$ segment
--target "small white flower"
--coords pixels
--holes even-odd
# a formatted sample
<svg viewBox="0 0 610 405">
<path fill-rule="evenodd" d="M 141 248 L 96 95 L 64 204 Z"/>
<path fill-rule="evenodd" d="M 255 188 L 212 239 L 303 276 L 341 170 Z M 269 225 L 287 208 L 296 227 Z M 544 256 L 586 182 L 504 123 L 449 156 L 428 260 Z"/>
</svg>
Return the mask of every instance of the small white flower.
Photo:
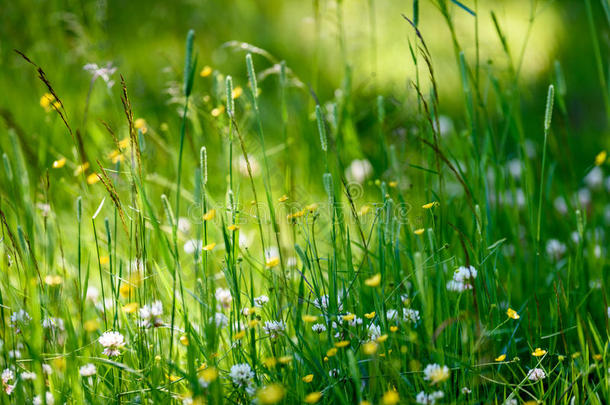
<svg viewBox="0 0 610 405">
<path fill-rule="evenodd" d="M 360 325 L 362 325 L 363 321 L 362 318 L 355 316 L 353 320 L 349 321 L 349 325 L 352 327 L 356 327 Z"/>
<path fill-rule="evenodd" d="M 513 177 L 517 180 L 521 179 L 522 169 L 521 161 L 515 158 L 507 162 L 507 166 L 508 170 L 512 177 Z"/>
<path fill-rule="evenodd" d="M 546 251 L 547 255 L 551 257 L 552 259 L 557 260 L 563 256 L 566 251 L 566 246 L 562 243 L 556 239 L 549 239 L 547 242 L 546 247 Z"/>
<path fill-rule="evenodd" d="M 260 165 L 256 157 L 252 155 L 248 155 L 248 160 L 247 162 L 243 155 L 240 155 L 237 160 L 237 167 L 241 175 L 245 177 L 249 177 L 248 164 L 249 161 L 251 172 L 252 170 L 252 176 L 255 177 L 260 173 Z"/>
<path fill-rule="evenodd" d="M 42 323 L 43 328 L 48 329 L 63 331 L 65 329 L 64 327 L 64 323 L 63 319 L 59 318 L 50 317 L 45 319 L 44 319 Z"/>
<path fill-rule="evenodd" d="M 192 254 L 196 252 L 200 252 L 203 246 L 203 242 L 201 240 L 197 239 L 190 239 L 185 242 L 183 248 L 185 253 L 188 254 Z"/>
<path fill-rule="evenodd" d="M 535 382 L 543 379 L 546 378 L 546 374 L 543 369 L 539 368 L 535 368 L 530 370 L 529 370 L 527 374 L 527 378 L 531 381 Z"/>
<path fill-rule="evenodd" d="M 434 363 L 435 364 L 429 364 L 425 367 L 424 371 L 424 380 L 429 381 L 434 384 L 435 383 L 441 382 L 445 380 L 449 377 L 450 372 L 448 367 L 444 365 L 442 367 L 438 364 Z"/>
<path fill-rule="evenodd" d="M 580 205 L 584 207 L 589 205 L 591 202 L 591 193 L 589 189 L 587 188 L 583 188 L 578 191 L 577 195 L 577 199 L 580 204 Z"/>
<path fill-rule="evenodd" d="M 249 386 L 254 376 L 254 374 L 249 365 L 245 363 L 240 364 L 232 365 L 229 376 L 232 380 L 233 384 L 241 388 Z"/>
<path fill-rule="evenodd" d="M 340 370 L 335 368 L 330 370 L 329 371 L 329 375 L 331 378 L 335 378 L 339 376 L 340 374 Z"/>
<path fill-rule="evenodd" d="M 510 399 L 506 399 L 503 403 L 503 405 L 518 405 L 518 401 L 517 400 L 513 398 L 508 398 Z"/>
<path fill-rule="evenodd" d="M 317 333 L 322 333 L 326 331 L 326 327 L 325 325 L 320 323 L 317 323 L 312 326 L 312 331 L 316 332 Z M 609 316 L 610 318 L 610 306 L 608 309 Z"/>
<path fill-rule="evenodd" d="M 467 395 L 471 394 L 472 390 L 467 387 L 463 387 L 461 390 L 462 394 Z"/>
<path fill-rule="evenodd" d="M 28 325 L 31 319 L 30 315 L 24 310 L 22 309 L 18 311 L 13 312 L 10 318 L 10 325 L 15 329 L 15 333 L 21 333 L 21 326 Z"/>
<path fill-rule="evenodd" d="M 49 405 L 53 405 L 54 403 L 54 397 L 52 393 L 47 391 L 45 394 L 46 404 Z M 33 398 L 32 404 L 35 405 L 42 405 L 43 403 L 42 399 L 39 394 Z"/>
<path fill-rule="evenodd" d="M 557 211 L 559 214 L 564 215 L 568 212 L 568 207 L 566 202 L 564 198 L 560 196 L 556 198 L 555 199 L 553 203 L 554 207 Z"/>
<path fill-rule="evenodd" d="M 13 380 L 14 378 L 15 380 L 15 375 L 14 371 L 8 368 L 4 369 L 1 375 L 2 382 L 5 384 L 7 384 Z"/>
<path fill-rule="evenodd" d="M 585 176 L 584 180 L 585 184 L 591 189 L 600 189 L 603 184 L 604 177 L 602 169 L 598 166 L 596 166 Z"/>
<path fill-rule="evenodd" d="M 90 63 L 86 65 L 82 68 L 92 74 L 92 81 L 95 81 L 99 76 L 104 81 L 109 89 L 113 87 L 115 81 L 110 78 L 115 73 L 117 68 L 112 65 L 112 62 L 108 62 L 105 66 L 101 67 L 94 63 Z"/>
<path fill-rule="evenodd" d="M 46 364 L 42 364 L 42 369 L 44 374 L 50 375 L 54 372 L 53 371 L 50 365 Z"/>
<path fill-rule="evenodd" d="M 260 295 L 262 296 L 256 297 L 254 299 L 254 303 L 256 307 L 262 307 L 269 302 L 269 297 L 265 295 Z"/>
<path fill-rule="evenodd" d="M 464 267 L 466 266 L 460 266 L 454 273 L 453 278 L 456 282 L 460 282 L 464 283 L 469 281 L 472 279 L 476 279 L 477 275 L 477 270 L 472 266 Z"/>
<path fill-rule="evenodd" d="M 285 323 L 282 321 L 265 321 L 263 328 L 266 333 L 273 339 L 275 339 L 280 336 L 281 332 L 285 331 L 286 327 Z"/>
<path fill-rule="evenodd" d="M 124 336 L 120 333 L 115 331 L 109 331 L 103 333 L 98 340 L 100 344 L 104 347 L 103 354 L 111 357 L 115 357 L 121 355 L 120 349 L 125 346 Z"/>
<path fill-rule="evenodd" d="M 177 227 L 179 231 L 183 233 L 187 233 L 189 232 L 191 228 L 191 224 L 189 220 L 188 219 L 184 217 L 180 217 L 178 220 L 178 222 Z"/>
<path fill-rule="evenodd" d="M 99 297 L 100 294 L 98 289 L 97 288 L 93 286 L 90 286 L 87 288 L 86 299 L 95 303 L 98 301 Z"/>
<path fill-rule="evenodd" d="M 222 313 L 218 312 L 216 312 L 214 318 L 210 318 L 210 322 L 215 322 L 216 326 L 216 327 L 221 329 L 226 327 L 228 324 L 229 320 L 227 316 Z"/>
<path fill-rule="evenodd" d="M 36 373 L 27 371 L 23 372 L 20 374 L 22 380 L 35 380 L 37 376 Z"/>
<path fill-rule="evenodd" d="M 413 323 L 417 323 L 420 319 L 420 316 L 419 311 L 409 308 L 403 308 L 403 320 L 409 322 Z"/>
<path fill-rule="evenodd" d="M 374 324 L 375 323 L 371 323 L 368 327 L 367 333 L 368 335 L 369 340 L 373 341 L 374 340 L 375 340 L 381 336 L 381 330 L 379 326 Z"/>
<path fill-rule="evenodd" d="M 394 309 L 388 309 L 386 313 L 387 318 L 389 321 L 392 320 L 396 320 L 398 315 L 398 311 Z"/>
<path fill-rule="evenodd" d="M 82 377 L 88 377 L 92 376 L 96 374 L 97 370 L 95 365 L 91 363 L 88 363 L 79 368 L 79 372 Z"/>
<path fill-rule="evenodd" d="M 229 289 L 218 287 L 215 292 L 215 296 L 216 300 L 219 304 L 221 304 L 224 309 L 229 309 L 231 305 L 233 299 L 231 293 Z"/>
<path fill-rule="evenodd" d="M 449 280 L 451 281 L 447 282 L 446 287 L 448 291 L 458 292 L 462 292 L 467 290 L 472 289 L 472 285 L 468 284 L 469 283 L 458 282 L 454 280 Z"/>
<path fill-rule="evenodd" d="M 352 161 L 345 171 L 345 175 L 349 182 L 353 182 L 362 183 L 370 177 L 373 171 L 373 168 L 370 162 L 366 159 L 357 159 Z"/>
<path fill-rule="evenodd" d="M 436 401 L 441 399 L 444 397 L 444 393 L 441 391 L 437 391 L 430 394 L 427 394 L 423 391 L 419 392 L 416 397 L 416 401 L 418 404 L 427 405 L 432 405 L 436 404 Z"/>
<path fill-rule="evenodd" d="M 141 308 L 139 312 L 141 320 L 141 326 L 146 328 L 150 328 L 151 326 L 158 327 L 164 324 L 161 318 L 163 311 L 163 306 L 161 301 L 157 300 L 150 305 L 146 305 Z"/>
</svg>

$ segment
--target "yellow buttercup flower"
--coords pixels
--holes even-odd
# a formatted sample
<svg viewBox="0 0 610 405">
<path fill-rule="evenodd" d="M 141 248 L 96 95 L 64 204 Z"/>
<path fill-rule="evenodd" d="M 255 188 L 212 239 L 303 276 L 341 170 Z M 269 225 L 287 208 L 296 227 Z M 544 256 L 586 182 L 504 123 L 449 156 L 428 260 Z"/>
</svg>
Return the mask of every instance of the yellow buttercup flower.
<svg viewBox="0 0 610 405">
<path fill-rule="evenodd" d="M 266 267 L 269 268 L 271 268 L 279 265 L 280 264 L 280 260 L 279 257 L 273 257 L 266 260 Z"/>
<path fill-rule="evenodd" d="M 278 203 L 279 201 L 281 203 L 286 201 L 290 198 L 286 195 L 284 195 L 279 198 L 278 199 Z"/>
<path fill-rule="evenodd" d="M 251 328 L 256 327 L 254 326 L 258 325 L 259 321 L 256 319 L 254 319 L 249 321 L 248 326 Z"/>
<path fill-rule="evenodd" d="M 349 346 L 350 342 L 349 340 L 345 340 L 337 342 L 333 345 L 338 348 L 343 348 Z"/>
<path fill-rule="evenodd" d="M 277 359 L 278 362 L 282 364 L 286 365 L 290 364 L 292 360 L 292 356 L 286 355 L 288 356 L 282 356 Z"/>
<path fill-rule="evenodd" d="M 100 256 L 99 262 L 101 265 L 105 265 L 109 263 L 110 259 L 109 256 L 102 256 L 101 258 Z"/>
<path fill-rule="evenodd" d="M 137 130 L 141 130 L 142 134 L 146 134 L 148 129 L 146 121 L 142 118 L 139 118 L 134 121 L 134 128 Z"/>
<path fill-rule="evenodd" d="M 138 307 L 138 303 L 136 302 L 132 302 L 123 306 L 123 312 L 128 313 L 133 313 L 137 311 Z"/>
<path fill-rule="evenodd" d="M 100 181 L 99 177 L 96 172 L 91 174 L 86 177 L 86 182 L 90 185 L 92 185 Z"/>
<path fill-rule="evenodd" d="M 211 209 L 203 215 L 203 220 L 208 221 L 214 219 L 216 211 L 215 209 Z"/>
<path fill-rule="evenodd" d="M 225 109 L 225 107 L 221 105 L 221 106 L 215 108 L 211 111 L 211 115 L 214 117 L 217 117 L 224 113 Z"/>
<path fill-rule="evenodd" d="M 203 246 L 202 250 L 205 251 L 209 251 L 213 250 L 216 245 L 216 243 L 211 243 L 204 246 Z"/>
<path fill-rule="evenodd" d="M 242 95 L 243 91 L 242 87 L 238 86 L 234 88 L 231 95 L 232 99 L 236 99 L 240 97 Z"/>
<path fill-rule="evenodd" d="M 185 346 L 188 346 L 189 344 L 189 340 L 187 336 L 185 335 L 181 335 L 179 339 L 180 343 Z"/>
<path fill-rule="evenodd" d="M 235 340 L 239 340 L 246 336 L 246 331 L 244 330 L 242 330 L 233 335 L 234 339 Z"/>
<path fill-rule="evenodd" d="M 210 66 L 206 65 L 207 66 L 204 66 L 200 73 L 201 78 L 202 77 L 206 77 L 210 76 L 212 72 L 212 68 Z"/>
<path fill-rule="evenodd" d="M 381 279 L 381 275 L 382 274 L 378 273 L 373 276 L 365 280 L 365 285 L 371 287 L 376 287 L 380 285 Z"/>
<path fill-rule="evenodd" d="M 535 357 L 539 357 L 544 356 L 547 352 L 547 351 L 540 348 L 536 348 L 532 354 Z"/>
<path fill-rule="evenodd" d="M 49 285 L 50 286 L 57 286 L 63 283 L 63 279 L 61 276 L 57 275 L 46 275 L 44 279 L 45 284 Z"/>
<path fill-rule="evenodd" d="M 382 399 L 382 403 L 385 405 L 394 405 L 399 403 L 400 399 L 398 392 L 395 390 L 389 390 L 383 395 Z"/>
<path fill-rule="evenodd" d="M 86 320 L 83 325 L 84 329 L 88 332 L 92 332 L 96 331 L 99 327 L 99 324 L 97 320 Z"/>
<path fill-rule="evenodd" d="M 348 322 L 354 320 L 355 316 L 355 314 L 347 314 L 349 315 L 345 315 L 342 317 L 343 321 L 347 321 Z"/>
<path fill-rule="evenodd" d="M 234 224 L 231 225 L 226 228 L 230 231 L 234 231 L 239 229 L 239 226 Z"/>
<path fill-rule="evenodd" d="M 595 158 L 595 165 L 597 166 L 601 166 L 606 160 L 607 156 L 607 152 L 604 150 L 603 150 L 597 154 Z"/>
<path fill-rule="evenodd" d="M 304 399 L 304 402 L 311 404 L 317 403 L 322 397 L 322 394 L 323 393 L 315 391 L 317 392 L 312 392 L 306 395 Z"/>
<path fill-rule="evenodd" d="M 509 318 L 514 319 L 516 320 L 520 318 L 520 316 L 516 311 L 509 307 L 506 313 Z"/>
<path fill-rule="evenodd" d="M 369 313 L 366 313 L 364 314 L 365 318 L 370 319 L 374 318 L 376 314 L 376 313 L 377 312 L 373 311 Z"/>
<path fill-rule="evenodd" d="M 363 216 L 369 213 L 371 209 L 372 208 L 368 205 L 363 205 L 360 210 L 359 213 L 362 217 Z"/>
<path fill-rule="evenodd" d="M 396 326 L 390 326 L 390 331 L 393 332 L 393 333 L 398 331 L 398 327 Z"/>
<path fill-rule="evenodd" d="M 274 383 L 262 388 L 258 393 L 257 397 L 260 403 L 263 404 L 270 405 L 275 404 L 281 401 L 285 395 L 285 390 L 283 386 L 276 383 Z"/>
<path fill-rule="evenodd" d="M 274 357 L 269 357 L 263 360 L 263 364 L 268 368 L 272 368 L 276 366 L 277 362 L 277 359 Z"/>
<path fill-rule="evenodd" d="M 218 376 L 218 372 L 215 367 L 210 367 L 202 370 L 199 374 L 200 378 L 209 383 L 215 380 Z"/>
<path fill-rule="evenodd" d="M 306 383 L 311 383 L 313 380 L 314 375 L 312 374 L 308 374 L 302 378 L 302 381 Z"/>
<path fill-rule="evenodd" d="M 430 209 L 434 207 L 436 207 L 440 205 L 438 202 L 435 201 L 422 205 L 423 210 L 424 209 Z"/>
<path fill-rule="evenodd" d="M 397 181 L 389 181 L 388 184 L 389 187 L 393 188 L 397 187 L 398 183 Z"/>
<path fill-rule="evenodd" d="M 507 357 L 506 354 L 502 354 L 500 355 L 494 359 L 496 360 L 494 361 L 500 362 L 504 361 L 506 358 Z"/>
<path fill-rule="evenodd" d="M 54 161 L 52 165 L 52 167 L 56 169 L 61 168 L 65 165 L 66 161 L 66 158 L 61 158 L 59 159 Z"/>
<path fill-rule="evenodd" d="M 376 353 L 378 348 L 378 344 L 372 341 L 371 342 L 367 342 L 362 345 L 363 351 L 365 354 L 370 355 L 374 354 Z"/>
<path fill-rule="evenodd" d="M 307 314 L 302 316 L 302 320 L 305 322 L 311 323 L 316 321 L 317 320 L 317 316 L 313 315 L 309 315 Z"/>
<path fill-rule="evenodd" d="M 74 172 L 74 176 L 78 176 L 87 170 L 89 167 L 90 166 L 88 162 L 85 162 L 84 164 L 78 165 Z"/>
<path fill-rule="evenodd" d="M 332 357 L 336 355 L 337 353 L 337 348 L 334 347 L 330 349 L 326 352 L 327 357 Z"/>
<path fill-rule="evenodd" d="M 377 338 L 377 342 L 383 343 L 384 342 L 388 339 L 388 335 L 386 334 L 384 334 L 382 335 Z"/>
<path fill-rule="evenodd" d="M 420 236 L 418 235 L 422 235 L 425 231 L 425 229 L 424 228 L 420 228 L 415 230 L 414 229 L 414 234 Z"/>
</svg>

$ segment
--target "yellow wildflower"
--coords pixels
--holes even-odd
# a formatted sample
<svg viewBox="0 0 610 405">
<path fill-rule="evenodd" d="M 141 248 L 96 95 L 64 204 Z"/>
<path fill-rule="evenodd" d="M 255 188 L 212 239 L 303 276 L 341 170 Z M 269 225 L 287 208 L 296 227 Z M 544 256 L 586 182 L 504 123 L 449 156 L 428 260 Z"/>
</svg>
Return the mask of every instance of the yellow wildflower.
<svg viewBox="0 0 610 405">
<path fill-rule="evenodd" d="M 438 202 L 435 201 L 422 205 L 423 210 L 424 209 L 430 209 L 434 207 L 436 207 L 440 205 Z"/>
<path fill-rule="evenodd" d="M 342 317 L 343 321 L 347 321 L 348 322 L 354 320 L 355 316 L 355 314 L 347 314 L 349 315 L 345 315 Z"/>
<path fill-rule="evenodd" d="M 382 403 L 385 405 L 394 405 L 399 403 L 400 399 L 399 395 L 396 390 L 389 390 L 383 395 L 382 399 Z"/>
<path fill-rule="evenodd" d="M 52 165 L 52 167 L 56 169 L 61 168 L 65 165 L 66 161 L 66 158 L 61 158 L 59 159 L 54 161 Z"/>
<path fill-rule="evenodd" d="M 597 154 L 595 158 L 595 165 L 597 166 L 601 166 L 606 160 L 607 156 L 607 152 L 604 150 L 603 150 Z"/>
<path fill-rule="evenodd" d="M 246 336 L 246 331 L 244 330 L 242 330 L 238 332 L 233 336 L 234 338 L 234 340 L 239 340 Z"/>
<path fill-rule="evenodd" d="M 511 308 L 508 308 L 507 312 L 506 312 L 508 317 L 516 320 L 520 318 L 520 316 L 516 311 Z"/>
<path fill-rule="evenodd" d="M 215 108 L 211 111 L 211 115 L 214 117 L 218 117 L 225 112 L 225 107 L 221 105 L 221 106 Z"/>
<path fill-rule="evenodd" d="M 371 355 L 376 353 L 378 348 L 378 344 L 372 341 L 370 342 L 364 343 L 362 346 L 364 354 Z"/>
<path fill-rule="evenodd" d="M 547 352 L 547 351 L 540 348 L 536 348 L 532 354 L 535 357 L 540 357 L 546 354 Z"/>
<path fill-rule="evenodd" d="M 312 392 L 306 395 L 304 399 L 304 402 L 311 404 L 317 403 L 322 397 L 322 394 L 323 393 L 315 391 L 317 392 Z"/>
<path fill-rule="evenodd" d="M 233 224 L 229 226 L 226 228 L 230 231 L 234 231 L 240 228 L 238 227 L 240 226 Z"/>
<path fill-rule="evenodd" d="M 100 181 L 98 174 L 97 176 L 97 173 L 93 173 L 89 175 L 88 175 L 86 179 L 86 182 L 90 185 L 92 185 Z"/>
<path fill-rule="evenodd" d="M 425 229 L 423 228 L 419 228 L 415 230 L 414 229 L 414 234 L 420 236 L 418 235 L 422 235 L 425 231 Z"/>
<path fill-rule="evenodd" d="M 393 332 L 393 333 L 398 331 L 398 327 L 396 326 L 390 326 L 390 331 Z"/>
<path fill-rule="evenodd" d="M 214 219 L 216 210 L 215 209 L 211 209 L 203 215 L 203 220 L 208 221 Z"/>
<path fill-rule="evenodd" d="M 365 280 L 365 285 L 371 287 L 376 287 L 380 285 L 381 279 L 381 275 L 382 274 L 378 273 L 373 276 Z"/>
<path fill-rule="evenodd" d="M 138 303 L 136 302 L 132 302 L 123 306 L 122 310 L 126 313 L 135 313 L 138 308 Z"/>
<path fill-rule="evenodd" d="M 292 360 L 292 356 L 286 355 L 288 356 L 282 356 L 277 359 L 279 363 L 286 365 L 290 364 Z"/>
<path fill-rule="evenodd" d="M 189 344 L 189 340 L 187 336 L 185 335 L 181 335 L 179 339 L 180 343 L 185 346 L 188 346 Z"/>
<path fill-rule="evenodd" d="M 313 379 L 313 374 L 309 374 L 305 376 L 302 379 L 303 382 L 307 383 L 311 383 Z"/>
<path fill-rule="evenodd" d="M 313 315 L 309 315 L 307 314 L 302 316 L 302 320 L 305 322 L 311 323 L 316 321 L 317 320 L 317 316 Z"/>
<path fill-rule="evenodd" d="M 272 257 L 266 260 L 266 267 L 269 268 L 271 268 L 279 265 L 280 264 L 280 260 L 279 257 Z"/>
<path fill-rule="evenodd" d="M 205 251 L 209 251 L 213 250 L 216 245 L 216 243 L 211 242 L 213 243 L 208 244 L 204 246 L 203 246 L 202 250 Z"/>
<path fill-rule="evenodd" d="M 388 337 L 388 335 L 386 334 L 384 334 L 380 336 L 376 339 L 378 341 L 376 342 L 382 343 L 386 341 Z"/>
<path fill-rule="evenodd" d="M 286 201 L 290 198 L 286 195 L 284 195 L 279 198 L 278 199 L 278 203 L 279 201 L 281 203 Z"/>
<path fill-rule="evenodd" d="M 349 340 L 345 340 L 337 342 L 333 345 L 338 348 L 343 348 L 349 346 L 350 342 Z"/>
<path fill-rule="evenodd" d="M 240 97 L 242 95 L 243 91 L 242 87 L 238 86 L 234 88 L 231 95 L 232 99 L 236 99 Z"/>
<path fill-rule="evenodd" d="M 494 359 L 496 360 L 494 361 L 500 362 L 504 361 L 506 358 L 507 357 L 506 354 L 502 354 L 500 355 Z"/>
<path fill-rule="evenodd" d="M 330 349 L 326 352 L 327 357 L 332 357 L 336 355 L 337 353 L 337 348 L 334 347 Z"/>
<path fill-rule="evenodd" d="M 366 313 L 364 314 L 365 318 L 370 319 L 374 318 L 376 314 L 376 313 L 377 312 L 373 311 L 369 313 Z"/>
<path fill-rule="evenodd" d="M 269 357 L 263 360 L 263 364 L 268 368 L 272 368 L 276 366 L 277 362 L 278 361 L 274 358 L 276 357 Z"/>
<path fill-rule="evenodd" d="M 201 78 L 202 77 L 206 77 L 210 76 L 212 72 L 212 68 L 210 66 L 206 65 L 207 66 L 204 66 L 200 73 Z"/>
<path fill-rule="evenodd" d="M 199 374 L 200 378 L 209 383 L 215 380 L 218 376 L 218 372 L 215 367 L 210 367 L 202 370 Z"/>
<path fill-rule="evenodd" d="M 95 320 L 86 320 L 83 325 L 84 329 L 88 332 L 93 332 L 97 330 L 99 326 L 99 323 Z"/>
<path fill-rule="evenodd" d="M 258 393 L 257 398 L 261 404 L 275 404 L 281 401 L 285 395 L 285 390 L 283 386 L 276 383 L 274 383 L 262 388 Z"/>
<path fill-rule="evenodd" d="M 134 128 L 137 130 L 141 130 L 142 134 L 146 134 L 148 129 L 146 121 L 142 118 L 139 118 L 134 121 Z"/>
<path fill-rule="evenodd" d="M 46 275 L 44 279 L 45 284 L 46 284 L 50 286 L 57 286 L 62 284 L 63 283 L 63 279 L 61 276 L 57 275 Z"/>
<path fill-rule="evenodd" d="M 74 172 L 74 176 L 78 176 L 87 170 L 89 167 L 90 166 L 88 162 L 85 162 L 84 164 L 78 165 Z"/>
</svg>

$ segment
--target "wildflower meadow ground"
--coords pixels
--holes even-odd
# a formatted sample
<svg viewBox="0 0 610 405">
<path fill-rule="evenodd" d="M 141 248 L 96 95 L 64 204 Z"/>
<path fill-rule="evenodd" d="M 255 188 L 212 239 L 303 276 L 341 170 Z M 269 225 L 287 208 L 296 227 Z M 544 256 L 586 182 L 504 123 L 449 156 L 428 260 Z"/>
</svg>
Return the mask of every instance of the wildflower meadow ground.
<svg viewBox="0 0 610 405">
<path fill-rule="evenodd" d="M 1 402 L 21 404 L 386 404 L 605 404 L 610 400 L 608 261 L 610 206 L 608 46 L 610 10 L 607 0 L 518 2 L 434 0 L 404 2 L 402 13 L 382 1 L 359 2 L 314 0 L 306 3 L 308 18 L 287 47 L 262 34 L 275 18 L 248 2 L 220 5 L 203 2 L 191 11 L 193 24 L 180 24 L 181 45 L 159 39 L 172 24 L 149 25 L 115 2 L 52 2 L 16 22 L 29 0 L 6 6 L 11 19 L 2 34 L 0 153 L 0 339 Z M 572 13 L 580 46 L 579 60 L 566 62 L 546 45 L 553 15 Z M 246 9 L 243 25 L 256 27 L 248 42 L 196 21 L 207 13 L 237 14 Z M 164 5 L 142 4 L 140 11 L 153 20 L 195 5 L 178 2 Z M 61 29 L 26 41 L 31 26 L 50 23 Z M 134 58 L 148 70 L 122 69 Z M 147 41 L 125 48 L 143 34 Z M 568 74 L 576 66 L 589 74 Z"/>
</svg>

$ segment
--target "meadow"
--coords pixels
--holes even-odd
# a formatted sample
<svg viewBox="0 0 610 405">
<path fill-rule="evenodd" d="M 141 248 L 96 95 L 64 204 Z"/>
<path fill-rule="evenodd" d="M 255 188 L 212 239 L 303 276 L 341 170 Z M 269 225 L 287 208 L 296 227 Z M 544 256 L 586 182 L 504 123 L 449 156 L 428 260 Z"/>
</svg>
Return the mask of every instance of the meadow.
<svg viewBox="0 0 610 405">
<path fill-rule="evenodd" d="M 0 50 L 0 363 L 2 404 L 449 404 L 604 404 L 610 401 L 608 258 L 610 215 L 610 59 L 610 3 L 606 0 L 561 1 L 423 0 L 349 0 L 197 2 L 19 0 L 1 5 Z"/>
</svg>

